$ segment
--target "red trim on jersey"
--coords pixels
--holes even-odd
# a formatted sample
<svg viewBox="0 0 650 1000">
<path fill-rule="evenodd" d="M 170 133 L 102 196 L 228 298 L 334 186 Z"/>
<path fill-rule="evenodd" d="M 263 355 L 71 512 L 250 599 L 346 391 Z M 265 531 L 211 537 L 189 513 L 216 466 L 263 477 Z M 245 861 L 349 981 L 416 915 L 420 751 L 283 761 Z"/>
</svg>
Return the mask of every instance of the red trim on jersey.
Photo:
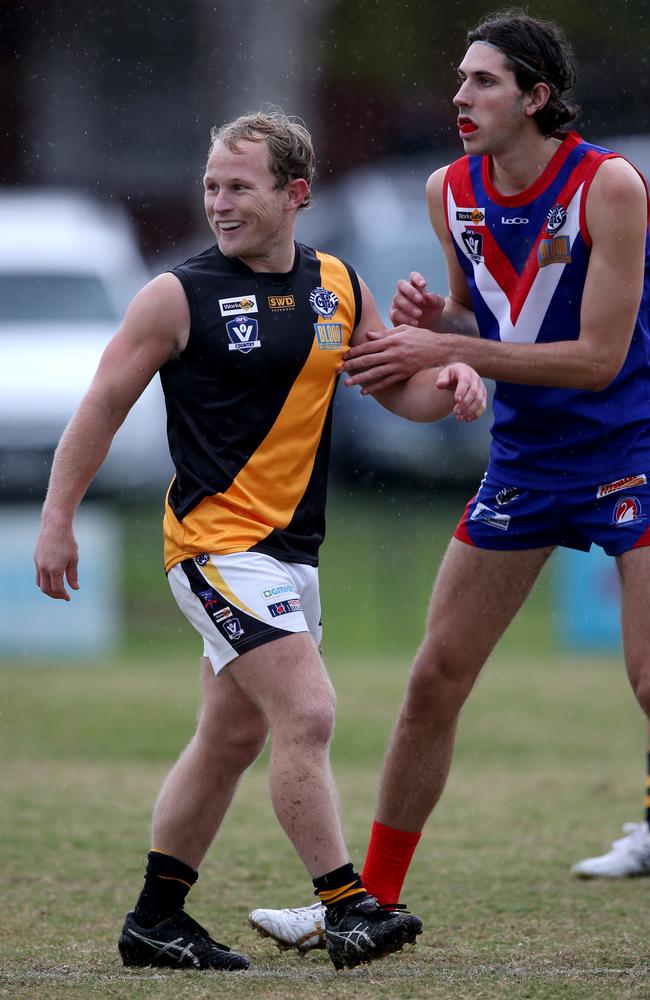
<svg viewBox="0 0 650 1000">
<path fill-rule="evenodd" d="M 567 133 L 558 133 L 552 138 L 560 138 L 562 142 L 539 177 L 525 190 L 514 195 L 507 196 L 502 194 L 495 188 L 490 177 L 491 156 L 484 156 L 482 166 L 482 178 L 484 186 L 488 195 L 493 202 L 504 207 L 517 207 L 528 204 L 537 198 L 555 178 L 573 149 L 582 142 L 581 136 L 575 130 Z"/>
</svg>

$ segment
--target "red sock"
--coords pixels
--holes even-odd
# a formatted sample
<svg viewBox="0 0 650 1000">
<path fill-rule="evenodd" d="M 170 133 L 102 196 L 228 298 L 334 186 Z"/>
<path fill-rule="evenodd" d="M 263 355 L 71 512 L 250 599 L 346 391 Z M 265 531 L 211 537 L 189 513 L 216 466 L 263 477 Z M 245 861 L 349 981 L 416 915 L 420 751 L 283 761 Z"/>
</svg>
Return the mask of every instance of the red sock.
<svg viewBox="0 0 650 1000">
<path fill-rule="evenodd" d="M 399 902 L 401 890 L 414 852 L 422 832 L 409 832 L 393 828 L 374 821 L 365 862 L 361 877 L 364 886 L 369 893 L 377 897 L 380 904 L 390 904 Z"/>
</svg>

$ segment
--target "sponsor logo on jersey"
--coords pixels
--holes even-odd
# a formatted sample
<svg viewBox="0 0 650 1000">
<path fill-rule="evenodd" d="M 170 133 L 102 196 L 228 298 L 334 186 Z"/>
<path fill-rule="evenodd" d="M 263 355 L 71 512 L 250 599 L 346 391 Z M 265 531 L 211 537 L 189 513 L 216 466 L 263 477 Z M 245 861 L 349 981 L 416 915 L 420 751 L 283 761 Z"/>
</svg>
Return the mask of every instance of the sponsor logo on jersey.
<svg viewBox="0 0 650 1000">
<path fill-rule="evenodd" d="M 228 637 L 232 641 L 236 641 L 244 635 L 244 630 L 238 618 L 232 617 L 224 623 L 224 629 Z"/>
<path fill-rule="evenodd" d="M 229 351 L 238 351 L 244 353 L 249 353 L 252 349 L 261 347 L 261 343 L 258 337 L 258 323 L 257 319 L 244 315 L 239 315 L 226 323 L 226 328 L 230 342 L 228 346 Z"/>
<path fill-rule="evenodd" d="M 294 295 L 272 295 L 267 298 L 269 308 L 274 311 L 284 311 L 293 310 L 295 307 L 295 299 Z"/>
<path fill-rule="evenodd" d="M 319 348 L 322 350 L 335 350 L 343 347 L 343 325 L 339 323 L 315 323 L 314 326 Z"/>
<path fill-rule="evenodd" d="M 601 485 L 598 489 L 596 494 L 597 498 L 602 498 L 619 491 L 647 484 L 647 478 L 645 474 L 638 474 L 629 476 L 607 484 Z"/>
<path fill-rule="evenodd" d="M 277 617 L 282 615 L 302 611 L 302 606 L 300 600 L 294 599 L 289 599 L 284 601 L 275 603 L 267 606 L 272 617 Z"/>
<path fill-rule="evenodd" d="M 258 312 L 258 309 L 255 294 L 219 299 L 220 312 L 222 316 L 226 316 L 234 314 Z"/>
<path fill-rule="evenodd" d="M 553 238 L 543 239 L 540 241 L 538 249 L 538 266 L 541 268 L 551 264 L 560 264 L 571 263 L 570 246 L 569 238 L 565 236 L 558 236 Z"/>
<path fill-rule="evenodd" d="M 460 234 L 468 254 L 473 261 L 477 263 L 483 261 L 483 236 L 479 233 L 466 229 Z"/>
<path fill-rule="evenodd" d="M 529 218 L 519 216 L 515 217 L 511 217 L 501 216 L 501 223 L 507 225 L 514 225 L 529 224 Z"/>
<path fill-rule="evenodd" d="M 559 204 L 556 203 L 550 210 L 547 216 L 547 231 L 550 237 L 556 235 L 565 223 L 567 219 L 567 213 L 565 208 Z"/>
<path fill-rule="evenodd" d="M 485 225 L 485 212 L 484 208 L 472 207 L 467 208 L 456 208 L 456 219 L 457 221 L 469 223 L 475 226 Z"/>
<path fill-rule="evenodd" d="M 195 563 L 199 566 L 203 566 L 207 564 L 209 560 L 209 554 L 204 553 L 195 557 Z"/>
<path fill-rule="evenodd" d="M 631 496 L 627 496 L 618 500 L 614 509 L 613 518 L 613 523 L 617 526 L 624 526 L 640 520 L 645 520 L 642 516 L 642 508 L 638 498 Z"/>
<path fill-rule="evenodd" d="M 510 515 L 503 514 L 493 510 L 479 501 L 471 515 L 470 520 L 484 522 L 500 530 L 504 531 L 508 530 L 509 524 L 511 519 Z"/>
<path fill-rule="evenodd" d="M 309 297 L 309 302 L 313 310 L 320 316 L 327 318 L 332 317 L 338 308 L 339 300 L 336 294 L 329 290 L 319 286 L 312 291 Z"/>
<path fill-rule="evenodd" d="M 286 584 L 284 585 L 275 586 L 263 589 L 261 593 L 264 598 L 276 597 L 288 593 L 295 593 L 295 587 L 291 585 Z"/>
<path fill-rule="evenodd" d="M 233 613 L 229 606 L 225 606 L 225 607 L 213 612 L 212 615 L 213 619 L 217 624 L 228 619 L 232 617 Z"/>
<path fill-rule="evenodd" d="M 516 500 L 520 495 L 520 489 L 512 487 L 506 487 L 508 488 L 503 488 L 496 493 L 495 499 L 498 506 L 504 506 Z"/>
</svg>

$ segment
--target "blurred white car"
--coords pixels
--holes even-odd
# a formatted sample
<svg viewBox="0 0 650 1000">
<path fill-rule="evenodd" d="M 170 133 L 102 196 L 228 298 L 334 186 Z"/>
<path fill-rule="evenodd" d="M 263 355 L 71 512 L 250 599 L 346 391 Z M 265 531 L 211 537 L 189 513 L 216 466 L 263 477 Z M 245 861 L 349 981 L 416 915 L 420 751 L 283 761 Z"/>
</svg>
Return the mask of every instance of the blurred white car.
<svg viewBox="0 0 650 1000">
<path fill-rule="evenodd" d="M 342 180 L 321 191 L 316 187 L 313 206 L 299 215 L 298 239 L 344 258 L 358 271 L 373 293 L 383 320 L 390 326 L 388 312 L 398 278 L 405 278 L 415 269 L 427 277 L 429 290 L 446 294 L 448 287 L 445 259 L 429 220 L 425 199 L 425 185 L 430 172 L 455 157 L 454 153 L 445 156 L 438 154 L 410 159 L 389 159 L 349 172 Z M 473 424 L 460 424 L 453 416 L 432 424 L 411 423 L 386 411 L 376 401 L 340 384 L 336 395 L 332 455 L 333 472 L 345 479 L 390 479 L 410 485 L 467 485 L 478 479 L 487 465 L 491 421 L 490 412 Z"/>
<path fill-rule="evenodd" d="M 149 278 L 129 222 L 119 207 L 100 203 L 87 196 L 53 189 L 0 190 L 0 495 L 41 498 L 55 447 L 65 426 L 90 383 L 104 347 L 117 328 L 131 297 Z M 158 488 L 171 479 L 171 465 L 165 439 L 165 411 L 157 376 L 127 417 L 93 486 L 97 490 L 125 495 L 131 490 Z"/>
</svg>

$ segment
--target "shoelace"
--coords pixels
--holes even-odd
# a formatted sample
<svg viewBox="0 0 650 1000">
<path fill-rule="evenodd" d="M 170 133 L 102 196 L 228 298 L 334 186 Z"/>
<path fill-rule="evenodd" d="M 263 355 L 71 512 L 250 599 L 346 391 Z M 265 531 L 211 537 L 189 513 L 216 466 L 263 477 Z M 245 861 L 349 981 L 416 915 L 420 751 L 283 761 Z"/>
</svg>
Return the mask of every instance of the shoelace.
<svg viewBox="0 0 650 1000">
<path fill-rule="evenodd" d="M 191 928 L 198 932 L 219 949 L 227 952 L 231 950 L 228 946 L 217 941 L 211 937 L 208 931 L 193 918 L 183 910 L 182 913 L 183 918 Z"/>
</svg>

